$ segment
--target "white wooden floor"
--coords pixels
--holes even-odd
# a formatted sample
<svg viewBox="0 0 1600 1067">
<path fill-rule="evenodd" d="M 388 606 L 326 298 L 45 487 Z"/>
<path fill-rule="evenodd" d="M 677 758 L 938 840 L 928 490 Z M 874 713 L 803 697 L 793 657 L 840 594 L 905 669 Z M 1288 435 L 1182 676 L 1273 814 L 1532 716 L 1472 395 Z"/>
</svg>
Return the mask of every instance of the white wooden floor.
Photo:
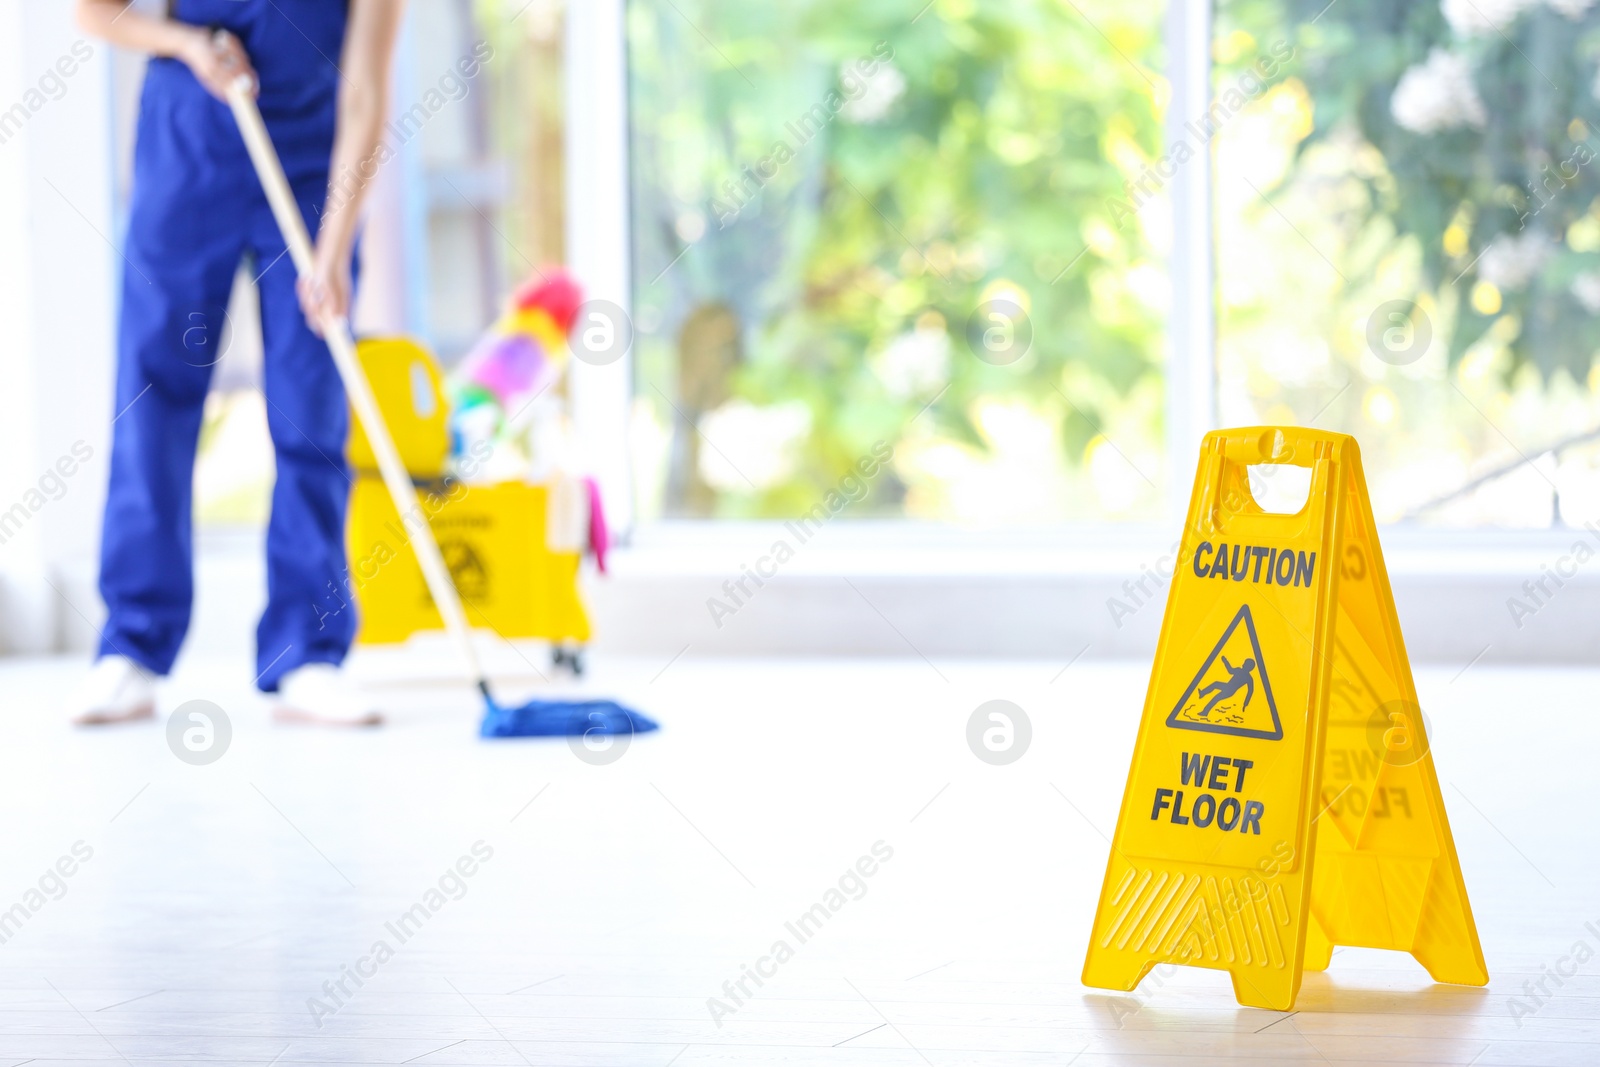
<svg viewBox="0 0 1600 1067">
<path fill-rule="evenodd" d="M 1344 949 L 1326 974 L 1308 974 L 1296 1013 L 1239 1009 L 1223 973 L 1191 970 L 1129 997 L 1087 990 L 1077 980 L 1148 666 L 1046 663 L 703 661 L 691 652 L 674 662 L 597 662 L 595 682 L 664 722 L 609 766 L 584 763 L 562 742 L 479 742 L 471 694 L 442 684 L 391 687 L 398 721 L 379 732 L 323 733 L 269 726 L 243 661 L 190 663 L 169 686 L 169 704 L 209 698 L 231 715 L 232 748 L 209 767 L 179 762 L 157 724 L 86 734 L 60 726 L 50 706 L 78 666 L 61 661 L 0 661 L 0 1067 L 18 1064 L 906 1065 L 1331 1063 L 1585 1065 L 1600 1062 L 1600 954 L 1513 1016 L 1526 984 L 1600 950 L 1598 671 L 1451 669 L 1420 673 L 1434 748 L 1493 980 L 1488 990 L 1435 986 L 1406 955 Z M 987 766 L 966 748 L 966 720 L 980 702 L 1014 700 L 1033 720 L 1032 748 L 1011 766 Z M 878 844 L 893 853 L 805 944 L 786 929 Z M 475 847 L 493 855 L 431 899 L 427 893 Z M 736 1004 L 724 989 L 758 964 L 769 974 Z M 425 916 L 402 942 L 388 925 L 419 903 Z M 794 950 L 781 964 L 762 960 L 780 938 Z M 378 964 L 370 954 L 380 940 L 394 952 Z M 714 1022 L 710 997 L 734 1010 Z"/>
</svg>

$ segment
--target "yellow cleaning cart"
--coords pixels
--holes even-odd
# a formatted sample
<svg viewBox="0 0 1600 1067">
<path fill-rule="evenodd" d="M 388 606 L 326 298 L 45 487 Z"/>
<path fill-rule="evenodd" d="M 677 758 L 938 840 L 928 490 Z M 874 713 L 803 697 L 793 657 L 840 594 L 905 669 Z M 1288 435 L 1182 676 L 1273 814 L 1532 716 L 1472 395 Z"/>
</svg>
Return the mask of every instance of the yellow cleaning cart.
<svg viewBox="0 0 1600 1067">
<path fill-rule="evenodd" d="M 449 472 L 449 409 L 438 364 L 424 347 L 403 337 L 361 340 L 357 353 L 417 491 L 417 506 L 403 521 L 378 475 L 369 440 L 355 421 L 347 452 L 354 475 L 347 534 L 351 586 L 360 610 L 359 644 L 400 644 L 417 631 L 444 628 L 410 543 L 417 524 L 426 520 L 438 542 L 471 624 L 509 638 L 535 638 L 551 642 L 553 664 L 581 674 L 590 627 L 578 586 L 579 567 L 589 534 L 589 492 L 581 478 L 559 478 L 542 483 L 512 479 L 479 485 L 470 479 L 486 455 L 466 456 L 464 479 Z"/>
</svg>

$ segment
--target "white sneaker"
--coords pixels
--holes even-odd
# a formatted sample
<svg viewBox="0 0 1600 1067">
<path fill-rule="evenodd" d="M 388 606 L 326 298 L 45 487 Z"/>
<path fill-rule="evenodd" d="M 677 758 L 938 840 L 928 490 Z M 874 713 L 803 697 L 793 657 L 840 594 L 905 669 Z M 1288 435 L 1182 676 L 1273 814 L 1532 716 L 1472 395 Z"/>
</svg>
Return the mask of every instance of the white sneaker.
<svg viewBox="0 0 1600 1067">
<path fill-rule="evenodd" d="M 69 698 L 67 709 L 69 720 L 75 725 L 100 725 L 127 722 L 154 717 L 156 676 L 126 656 L 111 654 L 97 660 Z"/>
<path fill-rule="evenodd" d="M 382 712 L 377 703 L 352 686 L 343 671 L 330 663 L 310 663 L 292 670 L 280 680 L 274 716 L 281 721 L 342 726 L 372 726 L 382 723 Z"/>
</svg>

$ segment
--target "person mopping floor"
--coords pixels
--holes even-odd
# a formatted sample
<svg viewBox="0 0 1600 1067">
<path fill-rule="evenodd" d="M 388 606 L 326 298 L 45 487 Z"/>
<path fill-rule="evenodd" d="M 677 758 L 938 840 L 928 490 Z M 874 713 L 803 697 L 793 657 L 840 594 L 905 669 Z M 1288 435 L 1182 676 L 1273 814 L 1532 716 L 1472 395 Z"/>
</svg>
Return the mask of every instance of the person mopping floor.
<svg viewBox="0 0 1600 1067">
<path fill-rule="evenodd" d="M 350 415 L 340 377 L 314 323 L 348 314 L 364 163 L 377 151 L 401 3 L 391 0 L 172 0 L 164 17 L 140 13 L 123 0 L 77 0 L 77 17 L 86 32 L 150 55 L 138 120 L 117 345 L 117 381 L 110 478 L 102 532 L 100 591 L 108 611 L 96 663 L 70 701 L 69 716 L 82 725 L 122 722 L 154 715 L 156 679 L 170 671 L 189 625 L 193 592 L 191 486 L 203 408 L 235 270 L 248 255 L 257 274 L 263 338 L 263 385 L 277 468 L 266 544 L 268 601 L 257 631 L 256 686 L 277 696 L 277 716 L 337 724 L 376 724 L 380 710 L 348 683 L 340 669 L 355 634 L 354 612 L 323 618 L 315 608 L 328 589 L 346 585 L 344 533 L 350 478 L 344 454 Z M 304 218 L 318 221 L 313 270 L 300 281 L 224 97 L 239 75 L 248 76 Z"/>
</svg>

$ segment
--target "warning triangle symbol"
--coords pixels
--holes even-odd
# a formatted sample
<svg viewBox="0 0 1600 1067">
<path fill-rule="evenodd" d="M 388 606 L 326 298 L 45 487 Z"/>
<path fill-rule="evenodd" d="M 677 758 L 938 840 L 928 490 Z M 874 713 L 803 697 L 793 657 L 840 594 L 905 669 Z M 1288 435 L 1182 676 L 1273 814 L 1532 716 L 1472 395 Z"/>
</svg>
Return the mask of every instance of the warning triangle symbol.
<svg viewBox="0 0 1600 1067">
<path fill-rule="evenodd" d="M 1166 720 L 1169 727 L 1272 740 L 1282 739 L 1283 733 L 1254 624 L 1247 604 L 1239 609 Z"/>
</svg>

